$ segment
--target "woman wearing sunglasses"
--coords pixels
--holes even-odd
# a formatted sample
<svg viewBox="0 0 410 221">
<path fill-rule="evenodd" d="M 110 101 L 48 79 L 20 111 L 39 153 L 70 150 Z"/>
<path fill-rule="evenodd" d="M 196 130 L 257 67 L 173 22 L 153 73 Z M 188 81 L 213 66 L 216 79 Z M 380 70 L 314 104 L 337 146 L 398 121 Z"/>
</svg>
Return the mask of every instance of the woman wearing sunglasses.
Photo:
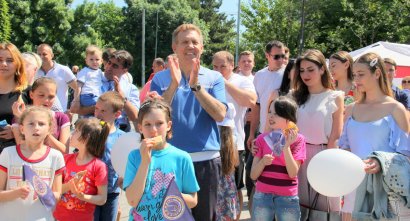
<svg viewBox="0 0 410 221">
<path fill-rule="evenodd" d="M 403 78 L 402 81 L 402 89 L 408 91 L 406 92 L 410 92 L 410 76 L 407 76 Z"/>
</svg>

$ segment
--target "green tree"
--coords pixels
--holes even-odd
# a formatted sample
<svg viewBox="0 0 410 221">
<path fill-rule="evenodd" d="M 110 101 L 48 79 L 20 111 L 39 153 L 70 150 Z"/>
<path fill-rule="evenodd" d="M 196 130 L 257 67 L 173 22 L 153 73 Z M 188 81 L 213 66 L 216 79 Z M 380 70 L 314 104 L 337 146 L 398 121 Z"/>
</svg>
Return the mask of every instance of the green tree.
<svg viewBox="0 0 410 221">
<path fill-rule="evenodd" d="M 0 22 L 1 20 L 0 27 L 0 42 L 4 42 L 10 40 L 10 35 L 11 29 L 10 20 L 9 13 L 8 15 L 9 9 L 8 4 L 6 0 L 0 0 Z"/>
<path fill-rule="evenodd" d="M 327 56 L 339 50 L 344 50 L 351 51 L 379 41 L 388 41 L 402 43 L 410 42 L 410 1 L 396 0 L 387 1 L 379 0 L 307 0 L 305 7 L 304 49 L 313 48 L 321 50 Z M 262 68 L 265 64 L 265 59 L 263 55 L 263 47 L 266 42 L 275 39 L 282 41 L 289 47 L 294 58 L 297 54 L 297 49 L 299 45 L 301 10 L 301 1 L 289 0 L 250 0 L 249 5 L 243 5 L 242 23 L 247 29 L 243 36 L 245 42 L 244 46 L 256 52 L 256 58 L 257 68 Z"/>
<path fill-rule="evenodd" d="M 205 45 L 204 50 L 205 48 L 202 58 L 205 65 L 211 66 L 212 60 L 212 55 L 219 51 L 224 50 L 233 52 L 234 48 L 234 43 L 236 35 L 234 28 L 235 24 L 235 19 L 228 19 L 226 14 L 218 11 L 222 3 L 222 0 L 197 0 L 190 2 L 192 8 L 199 11 L 199 18 L 204 21 L 209 30 L 209 40 L 210 44 Z"/>
<path fill-rule="evenodd" d="M 119 49 L 124 48 L 125 44 L 122 37 L 128 34 L 123 31 L 125 17 L 121 8 L 117 7 L 112 0 L 108 2 L 101 2 L 95 3 L 86 1 L 74 9 L 74 19 L 71 23 L 71 28 L 68 32 L 68 37 L 64 44 L 64 47 L 71 50 L 65 50 L 62 56 L 66 58 L 71 65 L 84 65 L 85 54 L 85 50 L 88 45 L 93 44 L 103 48 L 110 47 L 114 47 Z"/>
<path fill-rule="evenodd" d="M 125 41 L 124 48 L 132 54 L 134 58 L 134 64 L 131 70 L 132 73 L 136 82 L 140 83 L 141 75 L 141 67 L 142 23 L 142 12 L 145 8 L 145 63 L 146 77 L 148 77 L 151 72 L 151 65 L 155 55 L 156 23 L 157 12 L 159 17 L 158 24 L 158 36 L 157 57 L 166 58 L 168 55 L 173 53 L 172 48 L 172 33 L 175 28 L 184 23 L 193 23 L 198 25 L 203 32 L 205 42 L 208 42 L 208 30 L 204 22 L 198 19 L 198 12 L 191 8 L 187 0 L 162 0 L 158 5 L 158 2 L 145 2 L 134 0 L 136 1 L 125 1 L 129 5 L 125 9 L 125 24 L 123 28 L 126 35 L 122 36 L 124 43 Z"/>
<path fill-rule="evenodd" d="M 66 39 L 63 44 L 64 48 L 69 49 L 64 51 L 61 56 L 67 60 L 70 65 L 76 65 L 83 66 L 85 63 L 85 50 L 88 45 L 92 44 L 102 47 L 102 41 L 100 33 L 95 29 L 94 24 L 99 16 L 98 9 L 98 4 L 91 2 L 86 1 L 73 10 L 74 19 L 71 23 L 71 27 L 67 34 L 70 37 Z"/>
<path fill-rule="evenodd" d="M 31 1 L 25 0 L 12 0 L 14 1 L 9 1 L 10 9 L 12 33 L 11 38 L 16 45 L 23 51 L 34 51 L 36 45 L 43 43 L 47 43 L 53 46 L 54 54 L 57 55 L 57 59 L 59 59 L 58 55 L 64 51 L 62 45 L 68 36 L 67 34 L 71 27 L 71 23 L 73 20 L 73 13 L 69 8 L 70 0 L 35 0 Z M 59 61 L 64 63 L 64 61 Z"/>
<path fill-rule="evenodd" d="M 286 0 L 278 0 L 274 1 L 270 0 L 251 0 L 247 5 L 243 4 L 241 8 L 242 12 L 241 16 L 242 20 L 242 24 L 246 27 L 246 32 L 244 33 L 241 47 L 245 50 L 252 50 L 255 54 L 255 70 L 259 70 L 267 64 L 264 54 L 264 49 L 267 42 L 274 40 L 279 40 L 289 47 L 291 52 L 291 56 L 295 56 L 297 52 L 297 42 L 299 34 L 300 20 L 300 13 L 298 8 L 301 4 Z"/>
</svg>

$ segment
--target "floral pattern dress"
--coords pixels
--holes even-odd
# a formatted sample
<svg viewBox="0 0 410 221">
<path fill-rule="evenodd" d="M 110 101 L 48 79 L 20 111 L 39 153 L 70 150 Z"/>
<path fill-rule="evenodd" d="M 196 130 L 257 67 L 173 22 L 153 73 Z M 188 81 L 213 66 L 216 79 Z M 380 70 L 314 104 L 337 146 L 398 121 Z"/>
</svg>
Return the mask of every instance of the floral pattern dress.
<svg viewBox="0 0 410 221">
<path fill-rule="evenodd" d="M 235 179 L 233 174 L 225 175 L 221 174 L 221 177 L 218 188 L 217 201 L 217 208 L 216 213 L 217 217 L 217 221 L 224 221 L 235 220 L 237 216 L 240 212 L 239 202 L 237 193 L 237 189 L 235 183 Z"/>
</svg>

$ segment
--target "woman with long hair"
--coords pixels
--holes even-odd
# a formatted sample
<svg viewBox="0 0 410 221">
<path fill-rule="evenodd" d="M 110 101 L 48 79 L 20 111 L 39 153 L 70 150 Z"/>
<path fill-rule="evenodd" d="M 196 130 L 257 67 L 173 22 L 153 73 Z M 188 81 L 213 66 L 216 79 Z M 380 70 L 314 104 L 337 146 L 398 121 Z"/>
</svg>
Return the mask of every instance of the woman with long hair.
<svg viewBox="0 0 410 221">
<path fill-rule="evenodd" d="M 26 90 L 27 86 L 27 80 L 24 62 L 21 53 L 13 43 L 0 43 L 0 117 L 0 153 L 5 147 L 15 145 L 14 136 L 12 132 L 12 126 L 13 117 L 12 104 L 17 101 L 28 103 L 28 94 Z"/>
<path fill-rule="evenodd" d="M 376 159 L 372 158 L 367 159 L 373 151 L 378 151 L 392 153 L 399 153 L 410 157 L 409 131 L 410 132 L 409 118 L 406 113 L 405 107 L 394 99 L 390 84 L 387 78 L 386 72 L 382 58 L 378 55 L 374 53 L 368 53 L 363 55 L 354 62 L 354 80 L 357 87 L 359 98 L 356 102 L 346 107 L 345 123 L 342 135 L 339 141 L 339 147 L 349 150 L 365 161 L 366 165 L 365 169 L 368 174 L 380 173 L 380 164 Z M 405 207 L 404 201 L 399 197 L 395 197 L 389 194 L 389 200 L 390 206 L 398 217 L 403 218 L 410 218 L 410 209 Z M 355 206 L 356 190 L 354 192 L 345 196 L 344 204 L 342 210 L 344 213 L 342 218 L 346 221 L 351 220 L 351 214 Z"/>
<path fill-rule="evenodd" d="M 317 198 L 315 209 L 322 211 L 340 211 L 340 197 L 327 197 L 317 193 L 308 183 L 306 171 L 309 163 L 313 156 L 323 150 L 330 148 L 336 148 L 336 143 L 339 138 L 342 131 L 344 106 L 343 103 L 343 93 L 340 91 L 335 91 L 326 63 L 325 58 L 321 52 L 317 50 L 308 50 L 296 60 L 295 75 L 295 87 L 293 92 L 293 96 L 299 106 L 297 116 L 298 121 L 297 124 L 301 134 L 305 136 L 306 142 L 306 160 L 299 170 L 299 190 L 300 204 L 306 207 L 311 207 L 315 198 Z"/>
<path fill-rule="evenodd" d="M 353 59 L 348 52 L 344 51 L 340 51 L 335 53 L 330 56 L 329 63 L 330 71 L 334 80 L 335 88 L 336 90 L 343 91 L 345 94 L 344 100 L 344 104 L 347 105 L 354 102 L 355 91 L 355 87 L 353 83 Z"/>
</svg>

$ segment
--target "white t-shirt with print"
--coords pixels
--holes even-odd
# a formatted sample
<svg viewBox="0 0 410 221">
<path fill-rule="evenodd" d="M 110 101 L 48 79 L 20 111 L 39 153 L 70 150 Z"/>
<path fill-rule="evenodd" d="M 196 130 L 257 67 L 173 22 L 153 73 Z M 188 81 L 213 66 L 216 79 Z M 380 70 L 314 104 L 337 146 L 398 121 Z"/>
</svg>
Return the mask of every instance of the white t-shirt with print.
<svg viewBox="0 0 410 221">
<path fill-rule="evenodd" d="M 0 156 L 0 170 L 7 173 L 7 179 L 6 190 L 10 190 L 17 187 L 24 185 L 25 183 L 22 178 L 23 173 L 22 168 L 23 164 L 30 165 L 33 170 L 39 175 L 41 179 L 45 181 L 51 188 L 55 175 L 61 174 L 64 172 L 65 166 L 63 155 L 57 150 L 48 147 L 45 155 L 37 160 L 28 160 L 22 153 L 19 145 L 16 146 L 11 146 L 4 149 Z M 0 220 L 27 221 L 53 221 L 52 211 L 48 211 L 45 206 L 43 206 L 39 199 L 34 199 L 34 191 L 30 184 L 29 186 L 31 190 L 29 196 L 24 200 L 20 198 L 12 201 L 4 202 L 0 203 Z"/>
</svg>

